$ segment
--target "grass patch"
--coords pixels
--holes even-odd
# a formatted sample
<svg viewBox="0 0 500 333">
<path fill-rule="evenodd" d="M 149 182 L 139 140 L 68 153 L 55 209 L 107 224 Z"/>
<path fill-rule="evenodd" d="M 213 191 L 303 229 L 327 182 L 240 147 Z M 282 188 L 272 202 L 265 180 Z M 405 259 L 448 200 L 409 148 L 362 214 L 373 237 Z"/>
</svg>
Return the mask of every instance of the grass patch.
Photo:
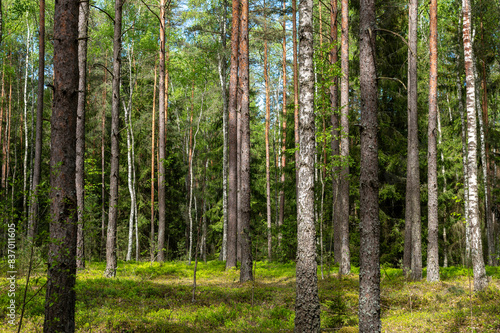
<svg viewBox="0 0 500 333">
<path fill-rule="evenodd" d="M 198 264 L 196 302 L 192 302 L 192 288 L 193 266 L 185 262 L 151 263 L 147 262 L 133 263 L 120 262 L 116 279 L 107 279 L 102 276 L 106 265 L 98 262 L 88 263 L 86 270 L 78 273 L 77 280 L 76 326 L 78 332 L 291 332 L 294 326 L 295 284 L 295 263 L 258 262 L 256 266 L 256 282 L 239 284 L 239 271 L 235 269 L 226 272 L 224 262 L 212 261 Z M 392 268 L 381 268 L 381 304 L 382 326 L 384 332 L 464 332 L 474 330 L 478 332 L 500 332 L 500 289 L 499 270 L 495 267 L 488 267 L 487 272 L 492 278 L 488 290 L 470 295 L 469 290 L 469 270 L 459 267 L 441 268 L 441 282 L 433 283 L 409 281 L 403 277 L 401 270 Z M 325 271 L 325 279 L 318 279 L 321 308 L 321 322 L 323 331 L 357 332 L 358 318 L 358 294 L 359 290 L 358 269 L 354 269 L 351 275 L 338 278 L 336 267 L 329 272 Z M 36 270 L 31 280 L 27 299 L 33 298 L 27 306 L 23 323 L 23 332 L 42 332 L 45 293 L 43 289 L 33 297 L 46 283 L 45 271 Z M 6 310 L 4 306 L 0 311 L 0 332 L 12 332 L 7 322 Z M 24 278 L 18 278 L 16 305 L 21 303 L 25 282 Z M 0 294 L 0 302 L 5 305 L 9 300 L 6 292 Z M 0 278 L 0 288 L 7 289 L 7 279 Z"/>
</svg>

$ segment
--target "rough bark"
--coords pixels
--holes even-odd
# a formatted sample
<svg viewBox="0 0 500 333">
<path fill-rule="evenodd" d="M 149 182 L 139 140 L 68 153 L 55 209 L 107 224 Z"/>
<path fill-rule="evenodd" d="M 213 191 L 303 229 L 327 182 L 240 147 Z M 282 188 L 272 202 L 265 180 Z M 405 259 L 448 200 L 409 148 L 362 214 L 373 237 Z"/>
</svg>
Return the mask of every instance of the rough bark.
<svg viewBox="0 0 500 333">
<path fill-rule="evenodd" d="M 78 2 L 71 0 L 60 0 L 55 4 L 54 23 L 54 91 L 53 108 L 51 120 L 51 156 L 50 160 L 51 174 L 50 178 L 51 190 L 51 209 L 50 238 L 48 260 L 48 278 L 46 290 L 45 313 L 43 328 L 44 332 L 75 332 L 75 310 L 76 294 L 74 288 L 76 280 L 76 257 L 77 217 L 75 213 L 77 209 L 75 181 L 76 139 L 76 128 L 78 93 Z"/>
<path fill-rule="evenodd" d="M 330 87 L 331 119 L 332 133 L 331 150 L 331 154 L 334 160 L 332 181 L 332 194 L 333 200 L 332 204 L 333 208 L 332 218 L 333 222 L 334 246 L 334 262 L 341 263 L 341 248 L 339 208 L 339 175 L 340 171 L 336 161 L 340 153 L 339 138 L 339 128 L 340 124 L 339 120 L 338 103 L 338 77 L 335 76 Z M 337 47 L 338 33 L 337 16 L 338 12 L 337 5 L 337 0 L 331 0 L 330 9 L 330 41 L 332 44 L 332 48 L 330 52 L 330 61 L 331 65 L 335 64 L 338 60 Z"/>
<path fill-rule="evenodd" d="M 300 113 L 299 140 L 299 149 L 297 191 L 297 248 L 295 322 L 295 332 L 320 332 L 320 307 L 317 282 L 316 246 L 314 211 L 314 167 L 315 145 L 314 88 L 313 43 L 313 0 L 302 0 L 299 4 L 299 45 L 300 51 L 299 55 Z"/>
<path fill-rule="evenodd" d="M 271 197 L 270 174 L 270 153 L 269 140 L 270 118 L 270 90 L 269 86 L 268 63 L 268 44 L 267 39 L 264 42 L 264 73 L 266 100 L 265 98 L 266 112 L 265 139 L 266 157 L 266 199 L 267 233 L 267 237 L 268 259 L 272 259 L 272 236 L 271 229 L 272 225 L 271 212 Z M 266 6 L 264 0 L 264 33 L 267 34 L 267 29 Z"/>
<path fill-rule="evenodd" d="M 160 42 L 159 65 L 159 131 L 158 135 L 159 143 L 159 149 L 158 184 L 158 249 L 157 261 L 162 262 L 165 260 L 165 254 L 164 250 L 165 242 L 165 221 L 166 217 L 165 186 L 165 165 L 164 161 L 166 157 L 165 142 L 165 111 L 166 107 L 165 100 L 165 0 L 160 0 Z"/>
<path fill-rule="evenodd" d="M 250 215 L 251 211 L 250 194 L 251 190 L 250 185 L 250 127 L 249 92 L 249 36 L 248 32 L 249 6 L 248 0 L 241 0 L 241 10 L 240 57 L 239 68 L 241 96 L 241 166 L 240 175 L 241 183 L 240 187 L 241 197 L 239 211 L 241 226 L 241 233 L 237 236 L 240 240 L 241 252 L 240 283 L 253 280 L 252 266 L 252 259 L 250 231 Z"/>
<path fill-rule="evenodd" d="M 361 124 L 360 128 L 361 142 L 360 188 L 360 283 L 359 306 L 359 332 L 364 333 L 381 332 L 380 305 L 380 276 L 379 253 L 380 225 L 378 215 L 379 211 L 378 202 L 378 149 L 377 134 L 378 130 L 377 117 L 377 99 L 378 95 L 376 78 L 375 31 L 375 0 L 360 0 L 360 83 L 361 105 Z"/>
<path fill-rule="evenodd" d="M 438 240 L 438 195 L 437 172 L 437 115 L 438 111 L 437 102 L 437 78 L 438 74 L 437 69 L 437 0 L 431 0 L 430 7 L 430 36 L 429 40 L 430 50 L 429 98 L 428 133 L 428 242 L 427 265 L 427 282 L 434 282 L 439 281 L 439 263 Z"/>
<path fill-rule="evenodd" d="M 155 194 L 154 196 L 155 188 L 155 125 L 155 117 L 156 95 L 156 85 L 157 71 L 156 62 L 155 60 L 154 76 L 153 99 L 152 122 L 151 128 L 152 128 L 151 153 L 151 210 L 150 233 L 150 261 L 153 262 L 155 258 L 155 246 L 154 242 L 155 226 L 154 220 L 155 212 L 154 206 Z"/>
<path fill-rule="evenodd" d="M 471 32 L 471 14 L 470 1 L 464 0 L 462 1 L 463 26 L 464 59 L 466 79 L 466 97 L 467 119 L 468 157 L 467 159 L 469 183 L 469 216 L 471 224 L 471 256 L 473 268 L 474 280 L 474 290 L 479 291 L 483 290 L 488 286 L 483 257 L 481 236 L 480 232 L 478 198 L 477 167 L 477 117 L 475 103 L 475 81 L 473 65 L 472 35 Z"/>
<path fill-rule="evenodd" d="M 417 94 L 417 32 L 418 0 L 411 0 L 409 8 L 408 61 L 408 140 L 406 199 L 405 222 L 405 239 L 403 268 L 406 275 L 410 275 L 413 280 L 420 280 L 422 277 L 422 270 L 420 210 L 420 188 L 418 150 L 418 117 Z"/>
<path fill-rule="evenodd" d="M 228 214 L 227 243 L 227 250 L 226 269 L 236 267 L 237 262 L 237 99 L 238 77 L 238 56 L 239 34 L 239 0 L 232 0 L 232 22 L 231 53 L 230 77 L 229 90 L 228 121 Z"/>
<path fill-rule="evenodd" d="M 101 137 L 101 233 L 100 256 L 102 260 L 102 256 L 105 251 L 106 237 L 106 217 L 105 204 L 106 200 L 105 173 L 105 137 L 106 131 L 105 126 L 106 106 L 107 88 L 106 90 L 107 82 L 107 71 L 108 70 L 104 69 L 103 96 L 102 114 L 101 129 L 102 136 Z M 107 69 L 107 60 L 104 65 Z M 107 53 L 106 56 L 107 59 Z"/>
<path fill-rule="evenodd" d="M 85 171 L 84 167 L 85 159 L 85 111 L 86 93 L 87 47 L 87 32 L 89 12 L 89 2 L 81 2 L 80 5 L 78 25 L 79 34 L 78 45 L 79 76 L 78 97 L 77 122 L 76 134 L 77 138 L 76 155 L 76 182 L 78 213 L 77 253 L 77 269 L 81 269 L 85 268 L 84 253 L 84 202 L 85 192 L 84 175 Z"/>
<path fill-rule="evenodd" d="M 113 72 L 112 95 L 111 124 L 111 148 L 110 183 L 110 192 L 106 250 L 106 263 L 105 277 L 115 277 L 117 265 L 116 246 L 116 240 L 118 213 L 118 206 L 119 168 L 119 154 L 120 124 L 119 120 L 120 108 L 120 72 L 121 62 L 122 10 L 123 3 L 122 0 L 115 0 L 114 36 L 113 41 Z"/>
<path fill-rule="evenodd" d="M 286 108 L 287 92 L 286 49 L 286 21 L 285 16 L 282 23 L 283 34 L 282 47 L 282 70 L 283 74 L 282 109 L 282 137 L 281 160 L 281 176 L 280 183 L 281 181 L 280 196 L 280 205 L 278 225 L 278 248 L 281 244 L 282 233 L 281 229 L 284 223 L 284 219 L 285 199 L 284 195 L 285 179 L 286 155 L 286 119 L 287 115 Z M 287 2 L 283 1 L 283 14 L 286 10 L 286 3 Z"/>
<path fill-rule="evenodd" d="M 42 153 L 43 129 L 42 125 L 43 111 L 44 81 L 45 63 L 45 0 L 40 0 L 39 5 L 39 57 L 38 80 L 37 106 L 36 121 L 35 157 L 34 161 L 33 178 L 33 193 L 31 201 L 28 228 L 28 238 L 32 240 L 35 236 L 37 226 L 38 214 L 38 193 L 41 176 L 41 163 Z M 1 3 L 0 1 L 0 44 L 1 42 Z M 2 100 L 4 91 L 2 77 Z M 3 122 L 2 116 L 0 116 L 0 122 Z M 0 134 L 2 131 L 1 124 L 0 126 Z"/>
<path fill-rule="evenodd" d="M 341 19 L 341 69 L 342 73 L 341 82 L 341 92 L 340 141 L 340 148 L 341 164 L 339 184 L 338 209 L 340 229 L 340 258 L 339 275 L 345 275 L 350 273 L 349 229 L 349 149 L 349 62 L 349 43 L 348 0 L 342 0 Z"/>
</svg>

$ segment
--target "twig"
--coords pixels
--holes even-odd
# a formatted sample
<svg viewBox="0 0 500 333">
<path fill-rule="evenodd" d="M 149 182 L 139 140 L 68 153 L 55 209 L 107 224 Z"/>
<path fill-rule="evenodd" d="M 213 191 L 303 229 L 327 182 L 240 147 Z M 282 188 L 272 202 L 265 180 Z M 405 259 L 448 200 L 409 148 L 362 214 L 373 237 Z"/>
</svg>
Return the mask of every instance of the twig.
<svg viewBox="0 0 500 333">
<path fill-rule="evenodd" d="M 114 23 L 115 23 L 115 21 L 113 17 L 108 13 L 104 10 L 94 5 L 92 5 L 90 6 L 102 12 L 107 15 L 110 20 Z"/>
<path fill-rule="evenodd" d="M 395 81 L 401 83 L 405 89 L 406 91 L 407 89 L 407 88 L 405 84 L 401 80 L 397 78 L 385 77 L 377 77 L 377 79 L 383 79 Z"/>
</svg>

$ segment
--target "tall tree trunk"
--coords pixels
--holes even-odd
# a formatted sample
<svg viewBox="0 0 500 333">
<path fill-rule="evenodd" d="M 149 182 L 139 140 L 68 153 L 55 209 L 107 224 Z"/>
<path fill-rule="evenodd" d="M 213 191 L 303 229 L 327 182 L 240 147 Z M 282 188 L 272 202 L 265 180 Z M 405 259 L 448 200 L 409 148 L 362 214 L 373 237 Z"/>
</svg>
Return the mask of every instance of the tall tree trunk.
<svg viewBox="0 0 500 333">
<path fill-rule="evenodd" d="M 379 244 L 380 234 L 378 192 L 379 184 L 378 180 L 377 103 L 378 94 L 376 69 L 375 40 L 375 0 L 360 0 L 360 83 L 361 105 L 361 124 L 360 128 L 361 142 L 360 189 L 360 287 L 359 298 L 359 331 L 363 333 L 368 332 L 381 332 L 380 305 L 380 283 Z"/>
<path fill-rule="evenodd" d="M 272 257 L 272 236 L 271 229 L 272 225 L 271 212 L 271 202 L 270 169 L 270 153 L 269 140 L 270 118 L 270 90 L 269 85 L 268 62 L 268 44 L 267 39 L 265 36 L 264 45 L 264 74 L 266 97 L 265 104 L 266 102 L 266 124 L 265 131 L 266 165 L 266 199 L 267 233 L 267 237 L 268 259 L 270 260 Z M 266 5 L 264 0 L 264 34 L 268 33 L 267 32 L 267 28 Z"/>
<path fill-rule="evenodd" d="M 105 251 L 106 237 L 106 217 L 105 204 L 106 200 L 105 177 L 105 137 L 106 131 L 105 127 L 106 111 L 106 105 L 107 91 L 106 87 L 107 81 L 107 70 L 108 69 L 104 69 L 103 96 L 102 115 L 101 128 L 102 132 L 101 141 L 101 236 L 100 253 L 100 257 L 102 260 L 102 255 Z M 105 67 L 107 68 L 107 51 L 105 59 L 106 57 Z"/>
<path fill-rule="evenodd" d="M 27 98 L 28 94 L 27 90 L 28 74 L 29 63 L 30 43 L 31 36 L 29 23 L 30 22 L 26 21 L 27 25 L 26 53 L 25 62 L 25 69 L 24 92 L 24 111 L 23 115 L 24 133 L 24 152 L 23 175 L 23 216 L 26 216 L 27 210 L 27 196 L 28 198 L 27 189 L 28 163 L 28 155 L 29 149 L 28 134 L 27 117 L 28 119 L 27 109 L 27 105 L 28 101 Z"/>
<path fill-rule="evenodd" d="M 295 332 L 320 332 L 320 306 L 318 293 L 317 276 L 316 249 L 314 210 L 314 167 L 315 145 L 314 88 L 313 43 L 313 0 L 302 0 L 299 4 L 299 37 L 300 45 L 299 62 L 300 74 L 299 78 L 300 94 L 299 158 L 297 162 L 298 173 L 297 188 L 297 254 L 296 275 Z"/>
<path fill-rule="evenodd" d="M 242 96 L 241 103 L 241 167 L 240 174 L 241 184 L 240 188 L 241 194 L 241 207 L 238 206 L 241 225 L 241 232 L 238 236 L 241 246 L 241 255 L 240 282 L 244 282 L 253 280 L 252 265 L 252 246 L 250 236 L 250 218 L 251 208 L 250 195 L 251 191 L 250 184 L 250 127 L 249 92 L 249 36 L 248 32 L 249 6 L 248 0 L 241 0 L 241 23 L 240 44 L 241 50 L 239 66 L 240 81 L 239 84 Z"/>
<path fill-rule="evenodd" d="M 427 282 L 434 282 L 439 281 L 439 262 L 438 239 L 438 195 L 437 172 L 437 128 L 436 128 L 438 112 L 437 101 L 437 78 L 438 74 L 437 69 L 437 0 L 431 0 L 430 7 L 430 36 L 429 40 L 430 50 L 429 98 L 428 145 L 428 243 L 427 266 Z"/>
<path fill-rule="evenodd" d="M 464 204 L 465 226 L 465 237 L 466 241 L 465 248 L 465 256 L 467 262 L 470 256 L 470 239 L 471 235 L 470 230 L 469 205 L 469 183 L 467 158 L 468 154 L 467 141 L 467 133 L 465 120 L 464 109 L 462 98 L 462 83 L 459 75 L 457 73 L 457 91 L 458 107 L 460 115 L 462 128 L 461 134 L 462 140 L 462 153 L 464 181 Z"/>
<path fill-rule="evenodd" d="M 134 153 L 132 119 L 132 104 L 133 92 L 135 81 L 132 76 L 133 47 L 133 43 L 127 52 L 129 59 L 128 58 L 129 72 L 129 100 L 127 106 L 123 100 L 123 105 L 125 113 L 125 117 L 127 136 L 127 178 L 128 188 L 131 200 L 130 206 L 129 221 L 128 244 L 127 249 L 126 260 L 129 261 L 132 259 L 134 224 L 136 217 L 136 196 L 134 182 L 134 163 L 135 165 Z"/>
<path fill-rule="evenodd" d="M 150 261 L 153 262 L 155 258 L 154 241 L 154 236 L 155 232 L 154 225 L 154 198 L 155 170 L 154 166 L 155 164 L 155 117 L 156 95 L 156 85 L 157 71 L 156 62 L 155 60 L 154 75 L 153 100 L 152 121 L 152 129 L 151 152 L 151 219 L 150 226 L 151 224 L 150 239 Z"/>
<path fill-rule="evenodd" d="M 33 194 L 31 199 L 28 229 L 28 238 L 32 240 L 35 236 L 37 226 L 38 214 L 38 194 L 41 175 L 42 141 L 43 142 L 42 124 L 43 118 L 44 77 L 45 63 L 45 0 L 40 0 L 39 5 L 39 57 L 38 80 L 37 106 L 36 121 L 35 159 L 34 161 L 33 180 Z M 2 101 L 4 89 L 2 76 Z M 2 116 L 0 116 L 0 122 L 3 122 Z M 0 126 L 0 134 L 2 131 L 1 124 Z M 1 14 L 0 16 L 0 27 L 1 25 Z M 1 30 L 0 32 L 0 39 L 1 37 Z"/>
<path fill-rule="evenodd" d="M 84 181 L 85 145 L 85 110 L 86 92 L 87 50 L 87 35 L 89 11 L 89 2 L 81 2 L 80 5 L 78 25 L 79 34 L 78 43 L 79 80 L 78 91 L 77 127 L 76 166 L 76 184 L 78 212 L 77 251 L 77 269 L 85 269 L 84 250 L 84 207 L 85 187 Z"/>
<path fill-rule="evenodd" d="M 227 1 L 223 0 L 223 4 L 222 15 L 220 19 L 220 37 L 223 51 L 218 54 L 218 69 L 223 102 L 223 214 L 224 218 L 222 243 L 220 260 L 227 260 L 227 238 L 228 216 L 228 109 L 226 73 L 227 73 L 226 54 L 226 29 L 227 7 Z"/>
<path fill-rule="evenodd" d="M 486 288 L 488 284 L 485 269 L 482 250 L 482 245 L 479 221 L 478 194 L 477 171 L 477 129 L 475 99 L 475 79 L 474 74 L 471 26 L 471 14 L 470 1 L 463 0 L 462 4 L 463 20 L 464 64 L 465 63 L 466 85 L 467 125 L 468 151 L 469 202 L 469 216 L 471 224 L 471 257 L 473 266 L 474 280 L 474 291 L 480 291 Z"/>
<path fill-rule="evenodd" d="M 295 153 L 295 169 L 296 183 L 298 179 L 298 169 L 297 165 L 299 157 L 299 153 L 298 149 L 299 143 L 299 87 L 298 79 L 297 46 L 297 26 L 296 28 L 297 19 L 296 0 L 292 0 L 292 28 L 293 50 L 293 74 L 294 96 L 294 131 Z M 298 199 L 297 192 L 297 185 L 296 188 L 296 196 Z"/>
<path fill-rule="evenodd" d="M 332 194 L 333 200 L 332 205 L 333 211 L 332 215 L 334 239 L 334 262 L 341 263 L 341 252 L 339 207 L 338 193 L 339 189 L 339 175 L 340 171 L 335 159 L 338 158 L 340 150 L 339 141 L 339 124 L 338 101 L 338 77 L 334 76 L 330 90 L 331 114 L 332 137 L 331 146 L 331 155 L 334 160 L 332 174 Z M 337 6 L 337 0 L 331 0 L 330 7 L 330 41 L 332 44 L 332 48 L 330 52 L 330 62 L 332 66 L 338 62 L 337 46 L 338 35 L 337 18 L 338 11 Z"/>
<path fill-rule="evenodd" d="M 162 263 L 165 259 L 165 252 L 164 254 L 166 225 L 165 221 L 166 217 L 165 176 L 165 163 L 164 163 L 166 156 L 165 139 L 165 112 L 166 108 L 165 99 L 165 20 L 165 0 L 160 0 L 160 29 L 159 80 L 159 152 L 158 181 L 159 182 L 158 195 L 158 261 Z"/>
<path fill-rule="evenodd" d="M 60 0 L 55 4 L 54 23 L 54 91 L 53 108 L 51 120 L 51 157 L 50 161 L 51 173 L 50 181 L 51 187 L 51 212 L 50 233 L 48 275 L 46 291 L 45 316 L 43 327 L 44 332 L 75 332 L 75 311 L 76 295 L 74 287 L 76 280 L 76 260 L 77 216 L 73 213 L 77 210 L 75 178 L 76 148 L 76 127 L 78 96 L 78 1 Z"/>
<path fill-rule="evenodd" d="M 278 225 L 278 247 L 282 246 L 281 245 L 282 232 L 281 229 L 284 223 L 284 212 L 285 204 L 284 200 L 285 180 L 286 154 L 286 118 L 287 114 L 286 109 L 287 92 L 286 61 L 286 20 L 285 16 L 286 8 L 286 4 L 285 0 L 283 0 L 283 18 L 282 27 L 283 31 L 282 52 L 283 89 L 282 110 L 283 117 L 282 120 L 282 138 L 281 161 L 281 177 L 280 200 L 280 207 Z"/>
<path fill-rule="evenodd" d="M 120 103 L 120 77 L 121 55 L 122 42 L 121 41 L 122 31 L 121 27 L 122 23 L 122 10 L 123 4 L 122 0 L 115 0 L 114 38 L 113 41 L 113 74 L 111 122 L 111 156 L 110 179 L 110 190 L 109 209 L 107 235 L 106 250 L 106 266 L 105 277 L 115 277 L 117 265 L 116 244 L 116 240 L 118 213 L 118 198 L 119 176 L 119 134 L 120 130 L 119 125 Z"/>
<path fill-rule="evenodd" d="M 341 132 L 340 147 L 341 163 L 339 193 L 339 203 L 338 207 L 339 211 L 340 235 L 340 244 L 341 260 L 339 270 L 339 275 L 345 275 L 350 273 L 349 229 L 349 118 L 349 59 L 349 23 L 348 0 L 342 0 L 341 43 L 341 68 L 342 72 L 341 83 L 341 117 L 340 122 Z"/>
<path fill-rule="evenodd" d="M 238 79 L 238 56 L 239 34 L 239 10 L 240 0 L 232 0 L 232 25 L 231 48 L 231 62 L 229 92 L 228 119 L 228 187 L 228 217 L 227 240 L 227 250 L 226 269 L 236 267 L 237 261 L 237 167 L 237 101 Z"/>
<path fill-rule="evenodd" d="M 411 0 L 409 8 L 408 59 L 408 132 L 407 173 L 406 196 L 405 225 L 405 239 L 403 265 L 403 269 L 406 276 L 410 275 L 413 280 L 420 280 L 422 276 L 420 209 L 420 188 L 418 150 L 418 118 L 417 95 L 417 35 L 418 27 L 417 23 L 418 9 L 418 0 Z"/>
</svg>

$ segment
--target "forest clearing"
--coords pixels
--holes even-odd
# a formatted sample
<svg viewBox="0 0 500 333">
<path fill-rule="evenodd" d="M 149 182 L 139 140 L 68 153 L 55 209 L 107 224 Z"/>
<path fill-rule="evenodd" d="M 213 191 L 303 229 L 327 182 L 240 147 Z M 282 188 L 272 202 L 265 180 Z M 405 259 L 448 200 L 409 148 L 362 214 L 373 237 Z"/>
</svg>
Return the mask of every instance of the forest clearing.
<svg viewBox="0 0 500 333">
<path fill-rule="evenodd" d="M 295 264 L 256 261 L 254 266 L 255 282 L 240 283 L 238 269 L 226 271 L 224 263 L 219 261 L 198 262 L 197 273 L 197 286 L 193 303 L 193 263 L 179 262 L 152 263 L 148 262 L 119 262 L 116 279 L 107 279 L 102 276 L 105 267 L 104 263 L 90 263 L 84 271 L 78 273 L 76 288 L 76 332 L 172 332 L 293 332 L 294 324 L 295 280 Z M 472 293 L 470 270 L 460 267 L 441 268 L 441 281 L 434 283 L 409 281 L 403 277 L 401 269 L 382 268 L 381 281 L 382 332 L 500 332 L 500 268 L 487 266 L 487 274 L 492 277 L 488 289 L 479 293 Z M 324 266 L 324 279 L 319 278 L 318 283 L 321 306 L 321 332 L 358 332 L 358 294 L 359 290 L 358 269 L 354 266 L 350 275 L 338 278 L 338 267 Z M 28 292 L 22 332 L 42 332 L 44 309 L 44 290 L 32 298 L 44 285 L 47 279 L 43 270 L 38 270 L 34 275 Z M 13 332 L 2 309 L 2 332 Z M 19 290 L 24 290 L 25 279 L 19 279 Z M 7 294 L 2 292 L 1 304 L 7 303 Z M 6 280 L 1 278 L 1 290 L 7 289 Z M 22 300 L 22 292 L 18 297 Z"/>
</svg>

